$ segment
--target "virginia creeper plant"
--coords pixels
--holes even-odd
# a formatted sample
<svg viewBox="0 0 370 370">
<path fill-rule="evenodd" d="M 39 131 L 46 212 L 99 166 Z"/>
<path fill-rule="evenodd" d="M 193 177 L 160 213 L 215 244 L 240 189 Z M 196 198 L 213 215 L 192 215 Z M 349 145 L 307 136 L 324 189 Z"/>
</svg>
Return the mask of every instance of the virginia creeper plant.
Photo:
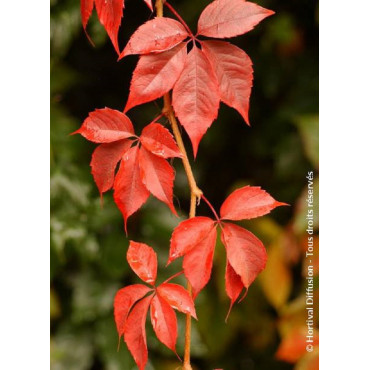
<svg viewBox="0 0 370 370">
<path fill-rule="evenodd" d="M 215 0 L 204 9 L 199 18 L 197 31 L 195 35 L 170 3 L 163 0 L 144 0 L 149 8 L 157 16 L 138 27 L 122 51 L 117 40 L 123 14 L 124 0 L 81 0 L 81 14 L 83 27 L 87 35 L 87 24 L 95 5 L 99 20 L 106 30 L 120 59 L 133 54 L 139 55 L 139 60 L 133 73 L 128 100 L 123 112 L 108 108 L 98 109 L 91 113 L 76 132 L 99 145 L 93 152 L 91 162 L 92 174 L 101 195 L 112 188 L 114 200 L 123 216 L 126 235 L 128 231 L 128 220 L 146 201 L 151 194 L 168 206 L 171 212 L 177 215 L 173 202 L 173 188 L 175 173 L 168 158 L 181 158 L 188 179 L 190 194 L 190 207 L 189 218 L 178 225 L 173 232 L 170 243 L 168 264 L 183 256 L 183 270 L 156 287 L 157 255 L 151 247 L 131 240 L 127 253 L 127 260 L 131 268 L 145 284 L 136 284 L 119 289 L 114 300 L 114 316 L 119 337 L 123 337 L 139 369 L 144 369 L 148 359 L 145 326 L 148 310 L 154 331 L 158 339 L 176 354 L 177 320 L 174 309 L 186 315 L 185 341 L 183 369 L 190 370 L 191 317 L 196 318 L 194 300 L 210 280 L 218 227 L 221 231 L 221 240 L 226 250 L 225 290 L 230 302 L 228 316 L 233 305 L 245 289 L 244 298 L 249 287 L 266 265 L 267 253 L 261 241 L 250 232 L 232 222 L 263 216 L 284 203 L 278 202 L 260 187 L 244 186 L 228 196 L 217 213 L 196 183 L 179 128 L 178 120 L 189 136 L 195 158 L 202 138 L 217 117 L 220 101 L 238 111 L 248 125 L 249 100 L 253 81 L 252 61 L 243 50 L 225 41 L 216 40 L 234 37 L 251 31 L 261 20 L 275 13 L 245 0 Z M 131 108 L 163 97 L 162 113 L 146 126 L 138 137 L 131 121 L 126 114 Z M 212 210 L 215 219 L 196 215 L 196 206 L 203 200 Z M 182 274 L 188 279 L 187 288 L 168 282 Z M 164 117 L 170 125 L 172 133 L 160 122 Z M 174 18 L 163 16 L 164 6 Z"/>
</svg>

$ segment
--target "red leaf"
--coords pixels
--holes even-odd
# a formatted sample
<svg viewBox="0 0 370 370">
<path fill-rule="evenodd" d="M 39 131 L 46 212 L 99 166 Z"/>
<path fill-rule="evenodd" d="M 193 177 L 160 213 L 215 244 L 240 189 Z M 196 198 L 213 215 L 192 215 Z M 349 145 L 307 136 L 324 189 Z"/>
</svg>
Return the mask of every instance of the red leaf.
<svg viewBox="0 0 370 370">
<path fill-rule="evenodd" d="M 286 203 L 278 202 L 265 191 L 258 187 L 245 186 L 245 187 L 235 190 L 224 202 L 220 210 L 221 219 L 238 220 L 256 218 L 267 214 L 276 207 L 287 205 Z"/>
<path fill-rule="evenodd" d="M 242 0 L 215 0 L 205 8 L 200 17 L 198 23 L 198 34 L 211 37 L 219 38 L 234 37 L 245 33 L 251 30 L 261 21 L 274 13 L 273 11 L 263 8 L 253 3 Z"/>
<path fill-rule="evenodd" d="M 145 326 L 146 318 L 149 307 L 154 295 L 152 295 L 143 299 L 136 304 L 129 315 L 124 326 L 124 339 L 139 369 L 140 370 L 144 370 L 147 362 L 148 356 L 148 352 L 147 347 Z"/>
<path fill-rule="evenodd" d="M 172 48 L 189 36 L 183 25 L 179 22 L 173 19 L 164 17 L 155 18 L 140 26 L 131 37 L 119 58 L 120 59 L 131 54 L 146 54 L 156 52 L 161 52 Z"/>
<path fill-rule="evenodd" d="M 148 190 L 161 201 L 168 205 L 172 212 L 177 215 L 176 211 L 173 205 L 173 184 L 175 175 L 172 167 L 166 160 L 151 153 L 142 146 L 139 152 L 139 162 L 142 181 Z"/>
<path fill-rule="evenodd" d="M 189 294 L 184 287 L 176 284 L 168 283 L 164 283 L 159 285 L 157 289 L 157 294 L 162 298 L 173 308 L 183 313 L 187 314 L 191 314 L 195 319 L 197 318 L 193 301 Z"/>
<path fill-rule="evenodd" d="M 177 320 L 175 312 L 167 302 L 162 298 L 158 295 L 155 295 L 151 303 L 150 310 L 152 326 L 157 337 L 160 341 L 170 349 L 176 353 L 177 327 Z"/>
<path fill-rule="evenodd" d="M 241 280 L 240 276 L 237 274 L 228 261 L 227 262 L 226 266 L 225 279 L 225 284 L 226 292 L 231 301 L 230 304 L 229 310 L 226 318 L 226 322 L 231 310 L 233 305 L 239 296 L 244 287 L 243 283 Z"/>
<path fill-rule="evenodd" d="M 108 143 L 124 139 L 135 136 L 133 127 L 131 121 L 124 113 L 108 108 L 97 109 L 93 112 L 90 112 L 88 118 L 85 119 L 80 129 L 74 132 L 73 134 L 79 133 L 88 140 L 97 143 Z"/>
<path fill-rule="evenodd" d="M 93 8 L 94 4 L 94 0 L 81 0 L 80 4 L 81 18 L 83 27 L 86 32 L 86 27 L 89 19 L 92 13 Z"/>
<path fill-rule="evenodd" d="M 175 229 L 172 235 L 170 245 L 170 251 L 168 260 L 167 264 L 171 263 L 174 260 L 182 256 L 190 251 L 209 235 L 215 224 L 215 221 L 207 217 L 198 216 L 188 219 L 180 223 Z"/>
<path fill-rule="evenodd" d="M 99 20 L 106 30 L 110 38 L 117 53 L 120 54 L 118 42 L 118 31 L 121 23 L 121 19 L 123 15 L 124 0 L 95 0 L 95 5 L 97 12 Z"/>
<path fill-rule="evenodd" d="M 109 143 L 99 145 L 94 151 L 92 155 L 92 159 L 90 165 L 92 169 L 92 173 L 96 184 L 98 188 L 101 195 L 105 192 L 112 188 L 114 180 L 115 170 L 116 166 L 123 156 L 126 151 L 130 148 L 132 142 L 127 140 L 120 140 L 120 141 Z"/>
<path fill-rule="evenodd" d="M 152 12 L 153 10 L 152 0 L 144 0 L 144 1 L 147 5 Z"/>
<path fill-rule="evenodd" d="M 182 71 L 183 70 L 187 53 L 185 43 L 181 43 L 181 44 L 168 51 L 162 53 L 146 55 L 141 56 L 135 70 L 131 81 L 129 98 L 125 108 L 125 112 L 137 105 L 151 101 L 163 96 L 166 93 L 171 90 Z"/>
<path fill-rule="evenodd" d="M 226 248 L 227 256 L 227 260 L 235 271 L 240 277 L 245 287 L 248 288 L 258 275 L 265 267 L 267 259 L 267 253 L 262 243 L 255 235 L 241 227 L 230 223 L 223 223 L 222 234 L 222 241 Z"/>
<path fill-rule="evenodd" d="M 253 74 L 252 63 L 248 55 L 241 49 L 229 43 L 221 41 L 204 41 L 202 44 L 202 49 L 213 66 L 218 81 L 220 96 L 222 101 L 231 107 L 235 108 L 243 117 L 247 124 L 249 125 L 248 113 L 249 109 L 249 102 L 253 81 Z"/>
<path fill-rule="evenodd" d="M 124 155 L 119 169 L 116 176 L 113 187 L 114 187 L 114 199 L 124 218 L 125 226 L 127 232 L 127 219 L 144 204 L 149 196 L 149 192 L 143 184 L 141 179 L 138 158 L 138 147 L 136 146 L 129 149 Z"/>
<path fill-rule="evenodd" d="M 147 294 L 147 293 L 152 290 L 148 287 L 141 284 L 134 284 L 119 290 L 116 294 L 114 301 L 114 316 L 117 329 L 120 338 L 123 334 L 124 325 L 130 310 L 136 302 Z"/>
<path fill-rule="evenodd" d="M 189 281 L 193 289 L 193 297 L 194 299 L 206 285 L 210 279 L 212 268 L 214 251 L 216 243 L 217 233 L 216 227 L 214 227 L 203 240 L 199 242 L 199 244 L 187 253 L 184 255 L 183 266 L 185 275 Z"/>
<path fill-rule="evenodd" d="M 147 245 L 143 243 L 138 243 L 130 240 L 130 244 L 127 253 L 127 260 L 132 270 L 145 282 L 149 284 L 154 285 L 156 280 L 157 274 L 157 256 L 153 249 Z"/>
<path fill-rule="evenodd" d="M 216 78 L 209 61 L 201 50 L 194 46 L 187 56 L 184 69 L 173 89 L 173 105 L 175 112 L 179 119 L 181 124 L 183 125 L 191 140 L 195 157 L 197 152 L 200 140 L 217 116 L 219 104 L 219 96 Z"/>
<path fill-rule="evenodd" d="M 179 149 L 170 132 L 160 124 L 156 123 L 151 123 L 144 128 L 140 137 L 140 140 L 142 144 L 147 150 L 156 155 L 163 158 L 178 157 L 182 157 L 182 154 Z"/>
</svg>

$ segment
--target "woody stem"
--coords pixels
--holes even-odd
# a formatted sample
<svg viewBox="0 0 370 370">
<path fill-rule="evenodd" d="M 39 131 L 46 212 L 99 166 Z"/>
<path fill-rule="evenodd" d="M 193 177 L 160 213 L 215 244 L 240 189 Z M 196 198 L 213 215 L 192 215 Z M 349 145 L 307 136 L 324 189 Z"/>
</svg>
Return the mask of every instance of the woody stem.
<svg viewBox="0 0 370 370">
<path fill-rule="evenodd" d="M 167 117 L 171 125 L 174 136 L 178 146 L 182 154 L 182 160 L 185 172 L 188 180 L 190 191 L 190 205 L 189 218 L 195 217 L 197 202 L 199 203 L 202 195 L 202 191 L 198 187 L 196 183 L 188 157 L 177 122 L 172 106 L 170 94 L 167 92 L 164 96 L 164 103 L 163 112 Z M 185 339 L 183 370 L 192 370 L 190 362 L 191 329 L 191 314 L 186 314 Z M 163 17 L 163 0 L 156 0 L 155 6 L 156 8 L 157 17 Z M 191 296 L 192 294 L 192 289 L 189 281 L 187 284 L 187 290 Z"/>
</svg>

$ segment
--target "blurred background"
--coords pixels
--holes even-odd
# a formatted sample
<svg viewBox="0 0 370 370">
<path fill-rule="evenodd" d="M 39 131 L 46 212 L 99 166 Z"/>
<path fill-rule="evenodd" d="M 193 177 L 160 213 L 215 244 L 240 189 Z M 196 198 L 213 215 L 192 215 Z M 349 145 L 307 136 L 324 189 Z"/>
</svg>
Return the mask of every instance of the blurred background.
<svg viewBox="0 0 370 370">
<path fill-rule="evenodd" d="M 292 207 L 281 207 L 262 218 L 242 223 L 265 243 L 269 257 L 266 269 L 251 287 L 245 300 L 234 307 L 226 325 L 224 320 L 230 303 L 224 291 L 225 251 L 218 241 L 211 281 L 196 300 L 199 322 L 192 322 L 192 362 L 194 370 L 222 368 L 226 370 L 318 369 L 318 344 L 312 354 L 305 351 L 306 319 L 305 297 L 306 279 L 306 218 L 307 171 L 314 170 L 316 206 L 318 198 L 318 5 L 315 1 L 267 0 L 258 4 L 277 12 L 247 34 L 231 40 L 247 52 L 254 63 L 254 86 L 251 97 L 250 114 L 251 128 L 247 126 L 236 111 L 222 104 L 218 117 L 202 141 L 193 168 L 199 186 L 217 209 L 232 190 L 248 184 L 260 186 L 278 200 L 289 203 Z M 51 307 L 51 366 L 52 370 L 136 369 L 124 342 L 117 353 L 118 339 L 113 317 L 113 297 L 119 288 L 139 281 L 128 267 L 125 256 L 129 242 L 124 233 L 122 216 L 113 202 L 111 192 L 105 193 L 103 209 L 88 165 L 95 145 L 78 136 L 69 136 L 95 108 L 107 107 L 122 110 L 126 103 L 131 75 L 138 58 L 132 55 L 119 62 L 113 48 L 94 12 L 87 29 L 96 46 L 88 42 L 81 25 L 78 0 L 51 0 Z M 172 215 L 166 206 L 151 197 L 145 206 L 129 219 L 129 239 L 150 244 L 159 255 L 159 283 L 181 268 L 181 260 L 165 269 L 171 232 L 180 220 Z M 152 16 L 143 1 L 127 0 L 120 32 L 121 49 L 138 26 Z M 151 327 L 147 325 L 149 353 L 148 369 L 171 370 L 180 365 L 175 356 L 156 339 Z M 185 220 L 189 205 L 187 182 L 179 159 L 172 162 L 177 172 L 175 186 L 175 205 Z M 210 1 L 174 0 L 170 2 L 195 31 L 200 12 Z M 135 107 L 129 113 L 137 133 L 161 111 L 162 101 Z M 318 305 L 318 208 L 315 212 L 315 304 Z M 184 325 L 184 315 L 178 315 L 179 325 L 178 353 L 182 354 Z M 202 204 L 198 209 L 198 215 L 210 215 L 209 209 Z M 318 337 L 318 307 L 315 308 L 315 341 Z M 189 141 L 184 132 L 184 139 L 191 154 Z M 179 277 L 176 283 L 185 283 Z"/>
</svg>

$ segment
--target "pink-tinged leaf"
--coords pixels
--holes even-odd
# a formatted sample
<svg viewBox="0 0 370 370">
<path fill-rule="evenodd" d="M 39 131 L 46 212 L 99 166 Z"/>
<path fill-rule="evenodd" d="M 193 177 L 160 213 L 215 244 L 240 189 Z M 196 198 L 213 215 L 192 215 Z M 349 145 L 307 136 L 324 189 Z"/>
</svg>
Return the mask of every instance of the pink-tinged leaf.
<svg viewBox="0 0 370 370">
<path fill-rule="evenodd" d="M 198 34 L 205 36 L 217 38 L 225 38 L 237 36 L 245 33 L 251 30 L 260 22 L 265 18 L 274 14 L 274 12 L 253 3 L 242 0 L 215 0 L 205 8 L 200 17 L 198 23 Z"/>
<path fill-rule="evenodd" d="M 218 81 L 220 96 L 222 101 L 231 107 L 235 108 L 242 116 L 249 126 L 248 110 L 249 112 L 249 102 L 253 81 L 253 71 L 251 59 L 243 50 L 229 43 L 221 41 L 204 41 L 202 44 L 202 49 L 213 66 Z"/>
<path fill-rule="evenodd" d="M 128 140 L 120 140 L 120 141 L 109 143 L 99 145 L 94 151 L 92 155 L 92 159 L 90 164 L 95 182 L 98 188 L 101 195 L 105 192 L 112 188 L 114 181 L 115 170 L 118 163 L 121 159 L 126 151 L 130 148 L 132 142 Z"/>
<path fill-rule="evenodd" d="M 156 155 L 163 158 L 182 157 L 182 154 L 179 149 L 177 145 L 170 132 L 160 124 L 156 123 L 151 123 L 144 128 L 140 137 L 140 140 L 142 144 L 147 150 Z"/>
<path fill-rule="evenodd" d="M 83 27 L 86 32 L 86 27 L 89 19 L 92 13 L 93 8 L 94 4 L 94 0 L 81 0 L 80 4 L 81 18 Z"/>
<path fill-rule="evenodd" d="M 90 112 L 88 118 L 87 117 L 80 128 L 72 134 L 79 133 L 88 140 L 97 143 L 108 143 L 128 138 L 134 136 L 134 131 L 133 126 L 129 118 L 124 113 L 109 108 L 97 109 L 94 112 Z"/>
<path fill-rule="evenodd" d="M 231 311 L 233 305 L 239 296 L 244 287 L 242 280 L 241 282 L 241 277 L 237 274 L 228 261 L 227 262 L 226 266 L 225 279 L 225 284 L 226 292 L 231 301 L 230 302 L 229 310 L 225 320 L 226 322 Z"/>
<path fill-rule="evenodd" d="M 127 219 L 141 207 L 145 203 L 149 196 L 149 192 L 144 185 L 141 180 L 138 156 L 138 147 L 136 146 L 131 148 L 125 153 L 123 157 L 113 185 L 114 189 L 114 199 L 124 218 L 126 233 L 127 231 Z"/>
<path fill-rule="evenodd" d="M 146 295 L 151 289 L 148 287 L 141 284 L 134 284 L 119 290 L 116 294 L 114 301 L 114 316 L 117 329 L 118 333 L 120 337 L 124 334 L 124 325 L 131 309 L 135 303 Z"/>
<path fill-rule="evenodd" d="M 155 18 L 140 26 L 131 37 L 119 58 L 120 59 L 128 55 L 135 54 L 146 54 L 156 52 L 161 52 L 172 48 L 189 36 L 183 25 L 179 22 L 173 19 L 164 17 Z"/>
<path fill-rule="evenodd" d="M 249 219 L 259 217 L 267 214 L 276 207 L 287 205 L 286 203 L 278 202 L 265 191 L 258 187 L 246 186 L 236 190 L 224 201 L 220 210 L 221 219 L 238 220 Z"/>
<path fill-rule="evenodd" d="M 181 222 L 175 229 L 172 235 L 170 245 L 170 249 L 169 256 L 167 264 L 189 252 L 208 236 L 214 227 L 215 221 L 207 217 L 197 216 L 199 217 L 194 217 Z"/>
<path fill-rule="evenodd" d="M 131 82 L 129 98 L 125 108 L 125 112 L 137 105 L 145 103 L 159 98 L 172 89 L 179 76 L 183 70 L 187 53 L 185 43 L 181 43 L 181 44 L 169 50 L 162 53 L 145 55 L 141 56 L 133 74 Z"/>
<path fill-rule="evenodd" d="M 163 344 L 176 353 L 177 327 L 177 320 L 175 312 L 167 302 L 162 298 L 159 295 L 155 295 L 151 303 L 150 310 L 151 320 L 154 331 L 157 337 Z"/>
<path fill-rule="evenodd" d="M 193 288 L 193 297 L 194 299 L 209 281 L 211 274 L 213 262 L 213 258 L 217 236 L 217 230 L 215 226 L 200 243 L 184 256 L 183 265 L 184 273 Z"/>
<path fill-rule="evenodd" d="M 203 52 L 194 46 L 187 56 L 184 68 L 173 89 L 173 106 L 176 114 L 191 139 L 195 158 L 197 152 L 200 140 L 217 116 L 220 98 L 219 95 L 217 81 L 211 65 Z"/>
<path fill-rule="evenodd" d="M 172 212 L 177 215 L 176 211 L 173 205 L 173 185 L 175 176 L 173 168 L 166 160 L 151 153 L 142 146 L 139 152 L 139 164 L 142 181 L 148 190 L 161 201 L 168 205 Z"/>
<path fill-rule="evenodd" d="M 197 318 L 193 301 L 189 294 L 185 288 L 177 284 L 168 283 L 164 283 L 159 285 L 157 289 L 157 294 L 163 298 L 171 307 L 183 313 L 192 315 L 196 320 Z"/>
<path fill-rule="evenodd" d="M 227 259 L 237 275 L 239 275 L 245 287 L 248 289 L 257 276 L 265 267 L 267 259 L 267 254 L 262 242 L 254 235 L 250 232 L 239 226 L 228 223 L 223 223 L 222 236 L 222 241 L 226 248 L 227 255 Z"/>
<path fill-rule="evenodd" d="M 97 12 L 99 20 L 106 30 L 118 55 L 120 52 L 118 42 L 118 32 L 123 14 L 124 0 L 95 0 L 95 5 Z"/>
<path fill-rule="evenodd" d="M 151 302 L 153 298 L 153 294 L 143 299 L 136 304 L 129 315 L 125 323 L 124 328 L 124 339 L 126 343 L 128 348 L 132 355 L 139 369 L 140 370 L 144 370 L 148 359 L 148 353 L 147 346 L 145 325 L 147 313 Z"/>
<path fill-rule="evenodd" d="M 152 12 L 153 10 L 152 0 L 144 0 L 144 1 L 147 5 Z"/>
<path fill-rule="evenodd" d="M 157 256 L 153 249 L 147 245 L 143 243 L 133 242 L 135 241 L 131 241 L 127 253 L 127 260 L 132 270 L 145 282 L 149 284 L 154 285 L 156 280 L 157 274 Z"/>
</svg>

